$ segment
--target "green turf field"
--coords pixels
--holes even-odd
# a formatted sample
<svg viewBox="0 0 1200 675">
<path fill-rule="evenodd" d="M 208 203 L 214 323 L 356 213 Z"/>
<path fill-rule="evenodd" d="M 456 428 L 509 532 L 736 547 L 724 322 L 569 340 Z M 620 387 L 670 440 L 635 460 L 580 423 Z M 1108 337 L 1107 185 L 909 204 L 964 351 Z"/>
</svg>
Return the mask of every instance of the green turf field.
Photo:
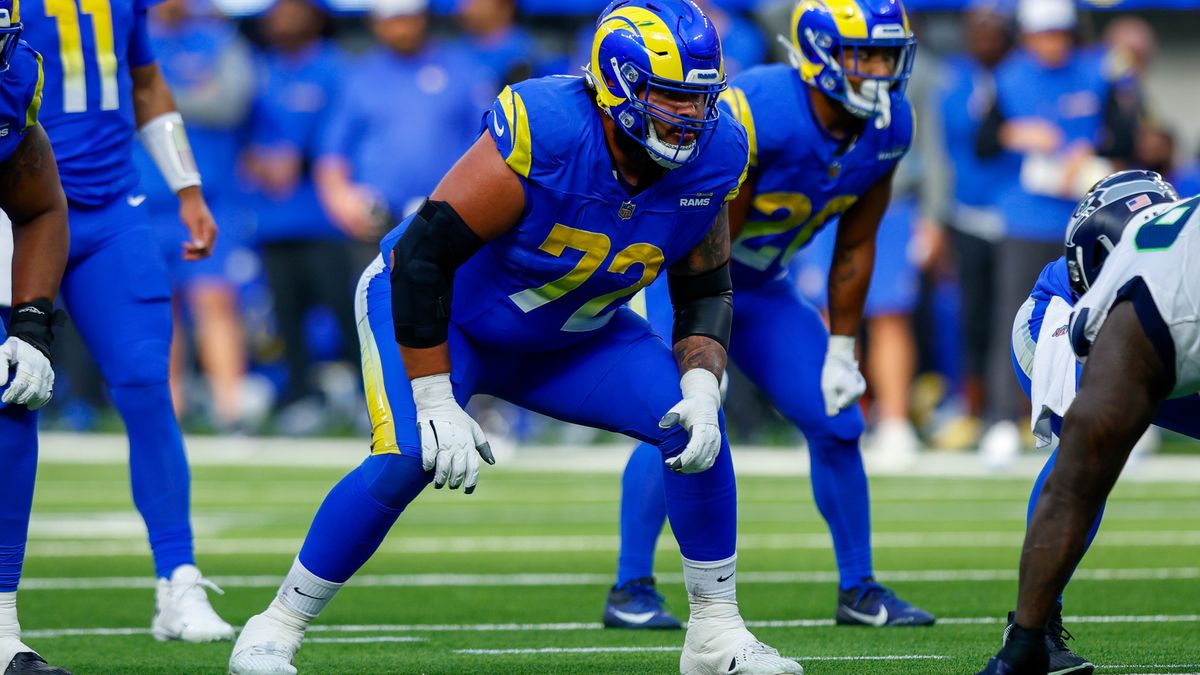
<svg viewBox="0 0 1200 675">
<path fill-rule="evenodd" d="M 431 490 L 411 508 L 382 549 L 321 616 L 296 660 L 302 673 L 676 673 L 682 633 L 629 633 L 601 629 L 598 622 L 615 557 L 618 475 L 608 474 L 547 474 L 488 469 L 475 496 Z M 887 478 L 873 480 L 877 567 L 881 580 L 938 615 L 939 626 L 923 629 L 832 628 L 835 593 L 827 531 L 812 504 L 806 478 L 741 478 L 739 592 L 744 614 L 760 638 L 801 661 L 809 674 L 973 673 L 998 646 L 1004 614 L 1015 597 L 1015 573 L 1029 480 Z M 147 634 L 153 603 L 149 557 L 122 465 L 47 464 L 41 468 L 31 541 L 21 596 L 21 616 L 28 642 L 53 661 L 78 673 L 223 673 L 231 645 L 159 644 Z M 1115 674 L 1200 672 L 1200 486 L 1193 483 L 1131 483 L 1119 487 L 1098 542 L 1066 599 L 1077 650 Z M 341 469 L 201 466 L 194 468 L 193 508 L 201 567 L 227 591 L 212 603 L 225 618 L 238 625 L 267 604 L 294 554 L 317 505 Z M 659 553 L 660 586 L 674 609 L 686 614 L 674 541 L 666 536 Z"/>
</svg>

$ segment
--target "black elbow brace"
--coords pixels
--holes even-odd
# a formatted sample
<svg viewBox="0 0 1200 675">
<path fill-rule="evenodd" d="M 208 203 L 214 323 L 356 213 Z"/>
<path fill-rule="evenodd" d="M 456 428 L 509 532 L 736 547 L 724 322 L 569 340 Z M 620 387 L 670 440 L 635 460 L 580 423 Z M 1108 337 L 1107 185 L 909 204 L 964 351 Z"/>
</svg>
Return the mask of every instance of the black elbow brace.
<svg viewBox="0 0 1200 675">
<path fill-rule="evenodd" d="M 483 246 L 484 242 L 467 225 L 447 202 L 426 200 L 393 249 L 394 260 L 391 275 L 393 323 L 396 340 L 402 346 L 416 348 L 433 347 L 447 341 L 454 277 L 457 268 Z"/>
<path fill-rule="evenodd" d="M 733 293 L 729 261 L 719 267 L 698 275 L 668 275 L 669 291 L 674 310 L 673 343 L 694 335 L 709 337 L 728 349 L 733 310 L 732 299 Z"/>
</svg>

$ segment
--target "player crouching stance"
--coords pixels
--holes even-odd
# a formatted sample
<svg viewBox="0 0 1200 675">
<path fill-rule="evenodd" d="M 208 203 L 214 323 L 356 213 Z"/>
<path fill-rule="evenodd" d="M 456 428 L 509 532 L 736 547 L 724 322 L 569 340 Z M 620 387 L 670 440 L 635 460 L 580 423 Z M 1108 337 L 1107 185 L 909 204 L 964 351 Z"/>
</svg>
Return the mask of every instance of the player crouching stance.
<svg viewBox="0 0 1200 675">
<path fill-rule="evenodd" d="M 232 653 L 228 670 L 236 675 L 298 672 L 291 664 L 308 624 L 378 547 L 401 512 L 429 484 L 474 491 L 481 457 L 491 464 L 491 452 L 478 425 L 460 407 L 475 393 L 487 393 L 562 420 L 622 432 L 661 449 L 669 516 L 682 551 L 691 618 L 680 663 L 682 673 L 803 673 L 800 666 L 754 638 L 739 615 L 735 592 L 736 487 L 720 410 L 719 378 L 724 371 L 732 310 L 727 202 L 737 196 L 749 158 L 743 128 L 717 113 L 716 98 L 726 85 L 718 35 L 703 12 L 688 0 L 618 0 L 605 9 L 597 25 L 587 77 L 551 77 L 507 87 L 484 118 L 484 133 L 443 179 L 428 202 L 381 241 L 381 256 L 364 272 L 356 297 L 366 392 L 374 428 L 371 455 L 332 490 L 319 510 L 295 563 L 268 609 L 249 620 Z M 675 310 L 674 353 L 623 303 L 667 268 Z"/>
<path fill-rule="evenodd" d="M 1200 276 L 1193 268 L 1200 258 L 1199 197 L 1178 201 L 1173 189 L 1149 172 L 1133 171 L 1116 174 L 1098 183 L 1077 207 L 1067 239 L 1069 287 L 1083 292 L 1067 324 L 1072 349 L 1085 363 L 1077 390 L 1062 418 L 1059 449 L 1032 511 L 1021 558 L 1018 604 L 1003 647 L 978 675 L 1047 675 L 1052 665 L 1047 625 L 1058 620 L 1062 592 L 1094 535 L 1102 508 L 1134 445 L 1153 420 L 1197 438 L 1197 399 L 1193 394 L 1200 388 L 1199 331 L 1193 318 L 1200 309 Z M 1075 240 L 1115 229 L 1121 239 L 1105 258 L 1099 246 L 1081 247 Z M 1051 397 L 1035 394 L 1035 415 L 1060 413 Z M 1054 672 L 1093 672 L 1090 662 L 1068 669 L 1054 663 Z M 1038 352 L 1053 348 L 1039 344 Z"/>
</svg>

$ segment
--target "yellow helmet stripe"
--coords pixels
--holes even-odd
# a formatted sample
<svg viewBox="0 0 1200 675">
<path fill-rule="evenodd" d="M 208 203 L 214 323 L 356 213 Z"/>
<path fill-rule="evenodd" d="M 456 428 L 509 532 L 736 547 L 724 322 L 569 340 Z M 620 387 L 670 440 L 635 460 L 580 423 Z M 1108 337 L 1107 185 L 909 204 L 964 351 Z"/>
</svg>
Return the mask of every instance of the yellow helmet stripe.
<svg viewBox="0 0 1200 675">
<path fill-rule="evenodd" d="M 34 92 L 28 107 L 27 106 L 25 125 L 22 131 L 26 130 L 35 126 L 38 122 L 38 117 L 43 98 L 44 74 L 42 63 L 42 57 L 39 52 L 34 52 L 37 61 L 38 75 Z"/>
<path fill-rule="evenodd" d="M 729 107 L 734 117 L 746 130 L 749 148 L 749 166 L 757 166 L 757 142 L 755 122 L 748 100 L 743 90 L 737 87 L 730 87 L 719 96 Z"/>
<path fill-rule="evenodd" d="M 14 0 L 12 14 L 10 18 L 11 23 L 15 24 L 20 22 L 20 4 L 19 0 Z"/>
<path fill-rule="evenodd" d="M 669 80 L 684 81 L 684 76 L 681 56 L 671 30 L 660 17 L 645 8 L 635 7 L 622 7 L 607 16 L 599 29 L 612 31 L 621 28 L 627 28 L 635 31 L 640 35 L 647 50 L 652 72 L 657 77 Z M 599 41 L 593 44 L 593 61 L 596 61 Z"/>
<path fill-rule="evenodd" d="M 532 163 L 532 141 L 527 110 L 521 96 L 509 87 L 505 87 L 498 98 L 509 129 L 513 135 L 512 140 L 512 150 L 505 158 L 506 163 L 518 174 L 524 178 L 528 178 Z"/>
<path fill-rule="evenodd" d="M 838 28 L 840 35 L 844 38 L 868 38 L 869 36 L 866 19 L 856 0 L 822 0 L 831 13 Z"/>
</svg>

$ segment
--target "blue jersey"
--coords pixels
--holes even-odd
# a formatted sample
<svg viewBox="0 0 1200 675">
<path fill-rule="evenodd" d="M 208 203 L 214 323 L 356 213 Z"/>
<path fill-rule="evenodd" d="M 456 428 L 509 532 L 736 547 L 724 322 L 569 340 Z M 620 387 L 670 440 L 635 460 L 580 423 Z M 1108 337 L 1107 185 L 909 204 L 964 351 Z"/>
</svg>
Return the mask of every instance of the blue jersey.
<svg viewBox="0 0 1200 675">
<path fill-rule="evenodd" d="M 728 117 L 722 117 L 699 158 L 668 173 L 644 190 L 633 195 L 616 179 L 598 110 L 581 77 L 560 76 L 531 80 L 504 89 L 482 121 L 511 169 L 518 174 L 526 190 L 525 214 L 513 229 L 487 244 L 457 271 L 451 317 L 467 336 L 489 347 L 527 352 L 553 349 L 577 342 L 608 323 L 617 308 L 696 246 L 710 230 L 724 203 L 735 197 L 746 172 L 748 149 L 744 130 Z M 403 223 L 380 243 L 386 257 L 403 231 Z"/>
<path fill-rule="evenodd" d="M 979 157 L 975 150 L 977 131 L 995 103 L 995 74 L 975 60 L 966 56 L 948 58 L 943 73 L 943 85 L 939 93 L 943 123 L 944 146 L 954 169 L 954 198 L 959 204 L 979 208 L 994 206 L 996 198 L 996 187 L 1006 179 L 1004 162 L 996 158 L 987 159 Z"/>
<path fill-rule="evenodd" d="M 500 88 L 474 58 L 457 45 L 430 43 L 418 54 L 403 56 L 381 46 L 356 59 L 347 75 L 337 101 L 324 120 L 320 155 L 343 158 L 352 169 L 352 180 L 373 190 L 395 215 L 410 213 L 416 200 L 432 191 L 440 178 L 469 146 L 478 118 Z"/>
<path fill-rule="evenodd" d="M 259 70 L 260 86 L 251 117 L 249 139 L 257 153 L 281 153 L 298 156 L 304 166 L 309 166 L 316 156 L 320 128 L 338 94 L 340 78 L 347 72 L 342 54 L 332 43 L 319 42 L 298 53 L 290 54 L 277 51 L 268 51 L 260 55 Z M 260 242 L 294 239 L 341 239 L 345 235 L 329 221 L 319 203 L 315 187 L 308 171 L 303 171 L 292 189 L 281 195 L 257 189 L 255 208 L 257 217 L 256 236 Z"/>
<path fill-rule="evenodd" d="M 893 95 L 891 124 L 881 130 L 869 121 L 858 139 L 843 149 L 843 142 L 828 136 L 812 108 L 809 90 L 793 67 L 777 64 L 752 68 L 734 79 L 731 87 L 722 97 L 722 104 L 747 130 L 750 153 L 750 169 L 756 189 L 744 229 L 733 246 L 733 274 L 736 287 L 757 286 L 783 274 L 789 260 L 819 230 L 849 209 L 866 191 L 888 174 L 908 151 L 913 141 L 914 123 L 911 105 L 902 97 Z"/>
<path fill-rule="evenodd" d="M 26 40 L 43 55 L 46 83 L 41 120 L 52 142 L 64 190 L 70 201 L 92 206 L 102 205 L 124 195 L 137 184 L 138 176 L 131 159 L 135 129 L 130 68 L 151 64 L 153 56 L 146 33 L 146 2 L 142 0 L 25 0 L 22 4 Z"/>
<path fill-rule="evenodd" d="M 1102 141 L 1103 111 L 1113 83 L 1103 52 L 1088 50 L 1075 52 L 1065 66 L 1047 69 L 1026 52 L 1019 49 L 997 68 L 997 105 L 1004 119 L 1038 118 L 1051 122 L 1062 131 L 1064 149 L 1077 141 L 1096 146 Z M 1019 180 L 1024 156 L 1007 151 L 1001 158 L 1007 180 L 1000 199 L 1007 236 L 1030 241 L 1061 241 L 1063 225 L 1068 222 L 1076 205 L 1076 200 L 1033 194 L 1022 187 Z"/>
<path fill-rule="evenodd" d="M 40 55 L 24 42 L 20 41 L 13 52 L 7 69 L 0 74 L 4 86 L 0 90 L 0 162 L 7 161 L 15 152 L 31 128 L 37 124 L 43 93 L 43 74 Z"/>
<path fill-rule="evenodd" d="M 1046 374 L 1034 372 L 1034 357 L 1040 338 L 1047 334 L 1053 339 L 1069 340 L 1068 323 L 1047 327 L 1054 329 L 1048 333 L 1043 333 L 1043 325 L 1051 305 L 1061 303 L 1069 308 L 1074 307 L 1075 299 L 1070 289 L 1066 259 L 1062 257 L 1044 267 L 1028 299 L 1019 312 L 1013 329 L 1012 358 L 1018 379 L 1027 396 L 1031 395 L 1032 381 L 1035 377 L 1069 378 L 1077 388 L 1083 367 L 1076 362 L 1062 372 Z M 1200 438 L 1200 394 L 1166 401 L 1161 404 L 1153 422 L 1157 425 L 1194 438 Z M 1062 417 L 1052 413 L 1048 419 L 1051 431 L 1056 435 L 1061 433 Z"/>
</svg>

